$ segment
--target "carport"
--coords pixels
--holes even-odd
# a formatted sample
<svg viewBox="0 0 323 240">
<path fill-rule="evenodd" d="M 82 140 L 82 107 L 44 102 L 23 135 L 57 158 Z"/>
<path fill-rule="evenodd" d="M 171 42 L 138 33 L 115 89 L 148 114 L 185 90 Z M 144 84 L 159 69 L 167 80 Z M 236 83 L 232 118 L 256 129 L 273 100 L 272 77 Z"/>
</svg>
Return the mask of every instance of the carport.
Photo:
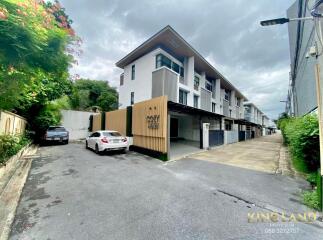
<svg viewBox="0 0 323 240">
<path fill-rule="evenodd" d="M 169 155 L 170 159 L 175 159 L 179 157 L 187 155 L 198 152 L 203 148 L 203 144 L 202 129 L 203 123 L 209 123 L 209 142 L 210 146 L 214 146 L 223 144 L 223 132 L 221 128 L 222 115 L 199 109 L 185 105 L 169 101 L 168 101 L 169 135 Z"/>
</svg>

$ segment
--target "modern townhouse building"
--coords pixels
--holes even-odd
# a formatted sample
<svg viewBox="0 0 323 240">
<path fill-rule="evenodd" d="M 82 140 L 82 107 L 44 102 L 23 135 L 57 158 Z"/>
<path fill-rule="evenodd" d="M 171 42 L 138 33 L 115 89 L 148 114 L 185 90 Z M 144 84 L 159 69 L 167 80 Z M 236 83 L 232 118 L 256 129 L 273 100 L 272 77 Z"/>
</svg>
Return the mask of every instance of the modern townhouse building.
<svg viewBox="0 0 323 240">
<path fill-rule="evenodd" d="M 302 116 L 316 110 L 317 109 L 316 88 L 314 67 L 317 62 L 316 57 L 311 56 L 311 52 L 316 49 L 315 32 L 314 21 L 292 21 L 288 23 L 290 54 L 291 64 L 290 81 L 286 107 L 286 111 L 289 115 Z M 309 6 L 313 6 L 316 0 L 296 0 L 287 11 L 287 18 L 298 18 L 311 16 Z"/>
<path fill-rule="evenodd" d="M 93 119 L 94 129 L 105 127 L 106 128 L 120 131 L 128 136 L 133 147 L 139 151 L 143 149 L 163 154 L 163 158 L 171 158 L 178 153 L 185 154 L 196 151 L 196 149 L 205 148 L 246 140 L 246 129 L 256 124 L 245 119 L 245 108 L 244 103 L 248 99 L 172 28 L 170 26 L 166 26 L 115 64 L 124 71 L 120 76 L 119 99 L 119 110 L 105 114 L 102 122 L 97 116 Z M 255 117 L 260 119 L 258 124 L 261 124 L 261 115 Z"/>
</svg>

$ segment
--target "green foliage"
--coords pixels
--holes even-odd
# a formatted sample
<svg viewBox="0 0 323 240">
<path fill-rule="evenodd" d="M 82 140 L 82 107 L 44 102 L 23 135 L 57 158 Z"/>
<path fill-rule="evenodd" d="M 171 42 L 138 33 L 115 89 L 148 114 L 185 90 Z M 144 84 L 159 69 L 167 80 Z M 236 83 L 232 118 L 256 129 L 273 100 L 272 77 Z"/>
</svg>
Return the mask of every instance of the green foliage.
<svg viewBox="0 0 323 240">
<path fill-rule="evenodd" d="M 319 133 L 318 120 L 316 115 L 309 114 L 305 116 L 296 118 L 285 118 L 279 120 L 279 125 L 282 131 L 285 143 L 289 146 L 290 151 L 292 155 L 294 165 L 297 170 L 302 171 L 306 173 L 316 171 L 319 167 L 320 163 L 319 158 Z"/>
<path fill-rule="evenodd" d="M 0 165 L 5 163 L 8 159 L 16 154 L 24 147 L 31 142 L 30 139 L 25 136 L 4 135 L 0 135 Z"/>
<path fill-rule="evenodd" d="M 317 191 L 304 191 L 302 194 L 304 204 L 314 209 L 318 210 L 320 209 L 319 200 L 318 194 Z"/>
<path fill-rule="evenodd" d="M 60 107 L 59 105 L 52 102 L 46 105 L 42 106 L 38 111 L 36 116 L 29 119 L 29 123 L 31 124 L 33 130 L 34 129 L 35 129 L 38 135 L 36 136 L 41 136 L 47 129 L 50 126 L 55 125 L 59 125 L 61 120 L 62 115 L 61 117 Z"/>
<path fill-rule="evenodd" d="M 118 94 L 115 88 L 109 86 L 108 82 L 104 81 L 93 80 L 85 79 L 76 80 L 73 86 L 72 95 L 71 93 L 70 98 L 71 105 L 74 109 L 83 110 L 88 110 L 94 107 L 99 107 L 103 111 L 110 111 L 118 108 L 117 104 L 118 100 Z"/>
<path fill-rule="evenodd" d="M 9 110 L 15 110 L 18 114 L 27 118 L 33 130 L 42 131 L 45 126 L 58 122 L 57 106 L 61 106 L 62 102 L 53 103 L 54 100 L 71 93 L 71 83 L 69 79 L 68 68 L 74 62 L 73 55 L 78 54 L 77 48 L 80 44 L 80 39 L 76 37 L 71 26 L 72 22 L 65 13 L 65 9 L 61 7 L 57 0 L 49 2 L 29 0 L 4 0 L 0 2 L 0 109 Z"/>
</svg>

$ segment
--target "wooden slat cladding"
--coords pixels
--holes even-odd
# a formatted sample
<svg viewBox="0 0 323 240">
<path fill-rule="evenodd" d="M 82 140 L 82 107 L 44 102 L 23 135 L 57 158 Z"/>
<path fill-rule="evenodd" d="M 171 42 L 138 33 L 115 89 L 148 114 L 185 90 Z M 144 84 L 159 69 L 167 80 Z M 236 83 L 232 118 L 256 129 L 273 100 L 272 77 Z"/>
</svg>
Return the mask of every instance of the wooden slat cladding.
<svg viewBox="0 0 323 240">
<path fill-rule="evenodd" d="M 95 114 L 97 115 L 93 115 L 93 123 L 92 132 L 98 131 L 101 130 L 101 121 L 102 119 L 101 114 Z"/>
<path fill-rule="evenodd" d="M 140 147 L 145 148 L 163 153 L 167 153 L 167 96 L 162 96 L 146 101 L 141 102 L 134 104 L 133 108 L 132 119 L 132 124 L 133 144 Z"/>
<path fill-rule="evenodd" d="M 108 130 L 113 130 L 117 131 L 123 135 L 125 136 L 126 135 L 127 109 L 122 109 L 113 111 L 109 112 L 106 112 L 105 129 Z"/>
</svg>

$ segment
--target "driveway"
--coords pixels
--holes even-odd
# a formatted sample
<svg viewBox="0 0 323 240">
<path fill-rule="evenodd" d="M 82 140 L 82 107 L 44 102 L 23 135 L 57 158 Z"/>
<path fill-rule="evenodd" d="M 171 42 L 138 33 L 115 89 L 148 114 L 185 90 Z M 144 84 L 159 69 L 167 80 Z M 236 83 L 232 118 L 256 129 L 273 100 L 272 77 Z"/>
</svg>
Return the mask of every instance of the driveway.
<svg viewBox="0 0 323 240">
<path fill-rule="evenodd" d="M 280 134 L 277 134 L 265 136 L 242 142 L 221 146 L 213 150 L 208 151 L 192 155 L 191 158 L 229 165 L 248 169 L 266 172 L 271 173 L 275 173 L 279 166 L 279 155 L 282 142 L 282 138 Z"/>
<path fill-rule="evenodd" d="M 29 176 L 25 185 L 12 229 L 10 239 L 120 239 L 320 239 L 323 234 L 323 229 L 314 224 L 294 223 L 283 223 L 276 225 L 266 222 L 248 223 L 248 213 L 260 212 L 264 213 L 271 212 L 275 206 L 289 211 L 298 210 L 307 210 L 298 203 L 298 192 L 307 185 L 305 181 L 297 181 L 288 177 L 275 175 L 191 158 L 181 161 L 165 163 L 133 152 L 122 154 L 99 156 L 84 148 L 82 144 L 70 144 L 68 145 L 43 147 L 39 151 L 39 157 L 34 160 Z"/>
</svg>

